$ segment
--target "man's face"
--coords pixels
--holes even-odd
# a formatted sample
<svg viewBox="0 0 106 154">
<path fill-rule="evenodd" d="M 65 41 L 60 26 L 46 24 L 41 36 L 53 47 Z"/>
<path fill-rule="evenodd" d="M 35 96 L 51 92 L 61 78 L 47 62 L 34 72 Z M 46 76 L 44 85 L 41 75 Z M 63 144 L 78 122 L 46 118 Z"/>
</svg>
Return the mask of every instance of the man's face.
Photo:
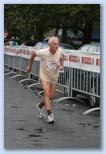
<svg viewBox="0 0 106 154">
<path fill-rule="evenodd" d="M 55 52 L 57 51 L 55 50 L 57 50 L 59 46 L 59 42 L 57 40 L 53 40 L 51 44 L 50 45 L 50 49 Z"/>
</svg>

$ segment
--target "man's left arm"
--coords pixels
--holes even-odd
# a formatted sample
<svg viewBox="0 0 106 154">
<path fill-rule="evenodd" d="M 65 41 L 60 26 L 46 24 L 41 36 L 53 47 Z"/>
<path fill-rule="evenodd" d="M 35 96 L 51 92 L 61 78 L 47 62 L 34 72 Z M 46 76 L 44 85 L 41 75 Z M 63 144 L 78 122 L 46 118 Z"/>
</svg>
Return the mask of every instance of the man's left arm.
<svg viewBox="0 0 106 154">
<path fill-rule="evenodd" d="M 60 59 L 60 70 L 64 70 L 64 55 L 62 55 Z"/>
</svg>

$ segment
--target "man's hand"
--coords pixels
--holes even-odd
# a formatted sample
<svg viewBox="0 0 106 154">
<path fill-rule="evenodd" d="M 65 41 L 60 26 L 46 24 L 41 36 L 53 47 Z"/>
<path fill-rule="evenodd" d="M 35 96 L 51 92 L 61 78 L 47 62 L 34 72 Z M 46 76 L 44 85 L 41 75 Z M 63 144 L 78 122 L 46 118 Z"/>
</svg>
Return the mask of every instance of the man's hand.
<svg viewBox="0 0 106 154">
<path fill-rule="evenodd" d="M 64 72 L 64 57 L 63 55 L 60 59 L 60 72 Z"/>
<path fill-rule="evenodd" d="M 31 57 L 28 64 L 26 68 L 26 72 L 29 72 L 29 74 L 32 70 L 32 64 L 36 55 L 35 52 L 32 51 L 31 56 Z"/>
<path fill-rule="evenodd" d="M 62 65 L 60 65 L 60 71 L 64 71 L 64 66 Z"/>
<path fill-rule="evenodd" d="M 26 68 L 26 72 L 30 73 L 32 70 L 32 68 L 28 65 Z"/>
</svg>

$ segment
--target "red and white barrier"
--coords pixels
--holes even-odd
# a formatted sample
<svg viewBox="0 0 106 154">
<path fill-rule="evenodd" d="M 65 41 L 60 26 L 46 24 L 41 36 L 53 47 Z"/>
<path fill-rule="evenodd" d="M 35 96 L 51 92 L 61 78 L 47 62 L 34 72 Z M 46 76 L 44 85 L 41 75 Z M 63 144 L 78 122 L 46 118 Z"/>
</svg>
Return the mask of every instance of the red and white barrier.
<svg viewBox="0 0 106 154">
<path fill-rule="evenodd" d="M 80 51 L 78 50 L 74 50 L 74 51 L 67 54 L 64 54 L 64 66 L 69 67 L 75 68 L 83 70 L 87 70 L 88 71 L 100 73 L 100 54 L 92 53 L 93 54 L 80 53 Z M 32 48 L 30 48 L 20 47 L 17 48 L 13 47 L 7 46 L 3 48 L 5 49 L 4 50 L 5 54 L 13 56 L 17 56 L 29 59 L 31 55 L 31 51 L 36 49 Z M 35 59 L 39 61 L 39 58 L 37 58 Z"/>
</svg>

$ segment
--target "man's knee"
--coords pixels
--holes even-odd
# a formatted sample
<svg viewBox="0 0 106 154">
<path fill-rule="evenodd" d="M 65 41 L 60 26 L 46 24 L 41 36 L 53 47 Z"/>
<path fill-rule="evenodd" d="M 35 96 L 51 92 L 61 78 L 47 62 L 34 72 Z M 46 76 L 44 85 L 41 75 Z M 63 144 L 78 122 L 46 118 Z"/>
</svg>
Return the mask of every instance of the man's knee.
<svg viewBox="0 0 106 154">
<path fill-rule="evenodd" d="M 55 94 L 50 94 L 50 99 L 53 99 L 54 95 Z"/>
<path fill-rule="evenodd" d="M 44 92 L 44 95 L 50 99 L 53 99 L 54 95 L 54 94 L 49 93 L 51 92 Z"/>
<path fill-rule="evenodd" d="M 50 92 L 45 90 L 44 93 L 45 96 L 50 98 Z"/>
</svg>

